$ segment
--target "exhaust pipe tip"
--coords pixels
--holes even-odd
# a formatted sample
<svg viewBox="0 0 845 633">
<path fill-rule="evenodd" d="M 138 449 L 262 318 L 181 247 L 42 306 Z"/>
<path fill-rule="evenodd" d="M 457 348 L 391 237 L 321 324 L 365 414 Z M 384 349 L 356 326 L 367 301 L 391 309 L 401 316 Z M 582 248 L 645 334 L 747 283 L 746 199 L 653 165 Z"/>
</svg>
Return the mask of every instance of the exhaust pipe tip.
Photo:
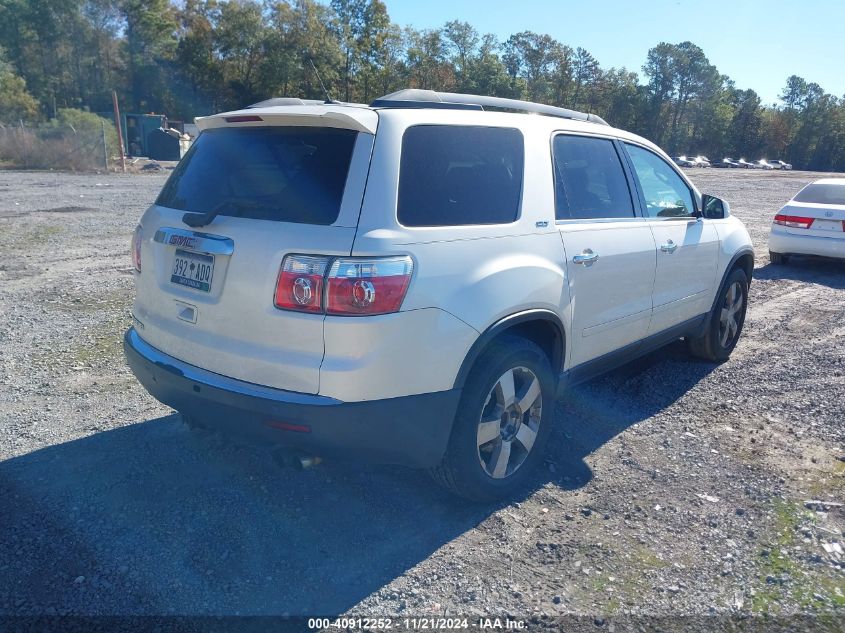
<svg viewBox="0 0 845 633">
<path fill-rule="evenodd" d="M 311 468 L 321 463 L 322 459 L 317 456 L 306 455 L 290 449 L 279 449 L 272 452 L 272 458 L 281 468 L 291 468 L 301 471 Z"/>
<path fill-rule="evenodd" d="M 317 456 L 300 456 L 298 460 L 299 469 L 304 470 L 316 466 L 322 462 L 321 458 Z"/>
</svg>

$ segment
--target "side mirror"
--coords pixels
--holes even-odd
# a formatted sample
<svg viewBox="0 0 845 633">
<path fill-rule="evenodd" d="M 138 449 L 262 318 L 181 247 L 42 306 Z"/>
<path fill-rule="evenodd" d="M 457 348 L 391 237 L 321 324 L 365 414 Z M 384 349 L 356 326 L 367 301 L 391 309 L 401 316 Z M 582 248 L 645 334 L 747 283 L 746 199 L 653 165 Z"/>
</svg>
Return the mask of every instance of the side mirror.
<svg viewBox="0 0 845 633">
<path fill-rule="evenodd" d="M 707 194 L 703 194 L 702 199 L 702 217 L 709 219 L 722 219 L 729 216 L 729 204 L 725 201 L 719 198 Z"/>
</svg>

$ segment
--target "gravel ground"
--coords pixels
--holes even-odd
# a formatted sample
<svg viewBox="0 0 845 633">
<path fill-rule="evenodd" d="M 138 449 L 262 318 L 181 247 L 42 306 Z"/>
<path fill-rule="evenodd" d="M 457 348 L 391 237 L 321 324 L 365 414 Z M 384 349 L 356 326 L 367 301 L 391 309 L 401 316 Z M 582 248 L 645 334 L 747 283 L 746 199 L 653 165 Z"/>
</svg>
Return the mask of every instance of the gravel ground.
<svg viewBox="0 0 845 633">
<path fill-rule="evenodd" d="M 131 230 L 166 178 L 166 172 L 130 176 L 0 172 L 0 615 L 67 614 L 199 614 L 588 615 L 591 627 L 619 614 L 668 617 L 715 614 L 845 614 L 845 568 L 833 545 L 845 541 L 845 450 L 845 263 L 796 257 L 787 268 L 769 265 L 766 242 L 771 215 L 815 174 L 695 170 L 690 174 L 703 191 L 724 197 L 752 232 L 757 260 L 744 336 L 730 361 L 719 366 L 689 359 L 679 343 L 574 390 L 557 403 L 557 426 L 546 468 L 525 498 L 493 507 L 472 506 L 449 497 L 421 474 L 397 468 L 328 463 L 304 472 L 281 470 L 263 453 L 192 433 L 136 383 L 122 359 L 121 335 L 128 326 L 132 289 L 128 248 Z"/>
</svg>

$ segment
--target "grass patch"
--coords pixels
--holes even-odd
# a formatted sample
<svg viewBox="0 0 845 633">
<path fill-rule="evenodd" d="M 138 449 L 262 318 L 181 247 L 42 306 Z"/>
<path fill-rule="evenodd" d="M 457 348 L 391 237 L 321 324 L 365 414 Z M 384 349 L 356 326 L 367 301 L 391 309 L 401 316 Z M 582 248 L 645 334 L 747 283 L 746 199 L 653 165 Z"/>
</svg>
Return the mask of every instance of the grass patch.
<svg viewBox="0 0 845 633">
<path fill-rule="evenodd" d="M 668 566 L 668 562 L 660 558 L 651 550 L 646 547 L 642 546 L 633 550 L 632 557 L 633 567 L 638 571 L 644 571 L 664 568 Z"/>
<path fill-rule="evenodd" d="M 64 228 L 60 225 L 46 223 L 35 225 L 29 230 L 21 232 L 4 231 L 0 232 L 0 237 L 3 237 L 4 247 L 21 250 L 39 246 L 46 242 L 50 241 L 64 232 Z"/>
<path fill-rule="evenodd" d="M 832 570 L 822 564 L 808 569 L 803 562 L 795 558 L 795 547 L 800 544 L 799 534 L 802 526 L 811 525 L 817 521 L 816 514 L 805 509 L 801 503 L 778 500 L 774 505 L 773 544 L 768 553 L 760 552 L 758 572 L 760 583 L 751 602 L 751 610 L 755 613 L 777 615 L 784 610 L 784 602 L 792 603 L 802 609 L 823 607 L 845 608 L 845 579 L 840 575 L 831 578 Z M 817 600 L 816 595 L 824 597 L 824 601 Z"/>
<path fill-rule="evenodd" d="M 621 562 L 621 566 L 613 572 L 606 572 L 597 573 L 590 578 L 588 585 L 590 594 L 589 600 L 604 601 L 602 613 L 611 616 L 621 613 L 625 605 L 637 605 L 643 603 L 643 595 L 645 591 L 650 591 L 650 584 L 643 581 L 650 573 L 669 566 L 668 562 L 658 557 L 656 553 L 647 547 L 639 546 L 630 550 Z M 615 577 L 611 582 L 610 576 Z"/>
<path fill-rule="evenodd" d="M 836 458 L 826 456 L 822 465 L 817 469 L 806 474 L 813 478 L 807 485 L 807 491 L 813 498 L 826 499 L 838 499 L 845 495 L 845 463 Z"/>
<path fill-rule="evenodd" d="M 90 366 L 94 367 L 100 364 L 113 362 L 121 358 L 122 352 L 122 338 L 123 332 L 129 325 L 129 317 L 116 316 L 85 332 L 82 339 L 75 342 L 68 352 L 67 362 L 71 367 L 80 366 Z"/>
<path fill-rule="evenodd" d="M 81 294 L 62 301 L 58 301 L 47 305 L 53 305 L 58 311 L 77 314 L 92 314 L 102 311 L 119 311 L 128 312 L 131 308 L 134 295 L 132 288 L 119 288 L 106 292 Z"/>
</svg>

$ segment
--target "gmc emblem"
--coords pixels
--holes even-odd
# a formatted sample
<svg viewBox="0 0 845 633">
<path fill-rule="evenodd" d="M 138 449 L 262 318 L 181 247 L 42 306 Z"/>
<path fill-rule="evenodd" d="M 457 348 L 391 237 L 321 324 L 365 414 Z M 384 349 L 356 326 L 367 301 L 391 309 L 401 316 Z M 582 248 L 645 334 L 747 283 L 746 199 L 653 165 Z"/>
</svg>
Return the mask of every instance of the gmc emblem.
<svg viewBox="0 0 845 633">
<path fill-rule="evenodd" d="M 172 245 L 180 246 L 188 248 L 195 248 L 198 243 L 198 239 L 194 237 L 178 235 L 171 235 L 168 242 L 171 246 Z"/>
</svg>

